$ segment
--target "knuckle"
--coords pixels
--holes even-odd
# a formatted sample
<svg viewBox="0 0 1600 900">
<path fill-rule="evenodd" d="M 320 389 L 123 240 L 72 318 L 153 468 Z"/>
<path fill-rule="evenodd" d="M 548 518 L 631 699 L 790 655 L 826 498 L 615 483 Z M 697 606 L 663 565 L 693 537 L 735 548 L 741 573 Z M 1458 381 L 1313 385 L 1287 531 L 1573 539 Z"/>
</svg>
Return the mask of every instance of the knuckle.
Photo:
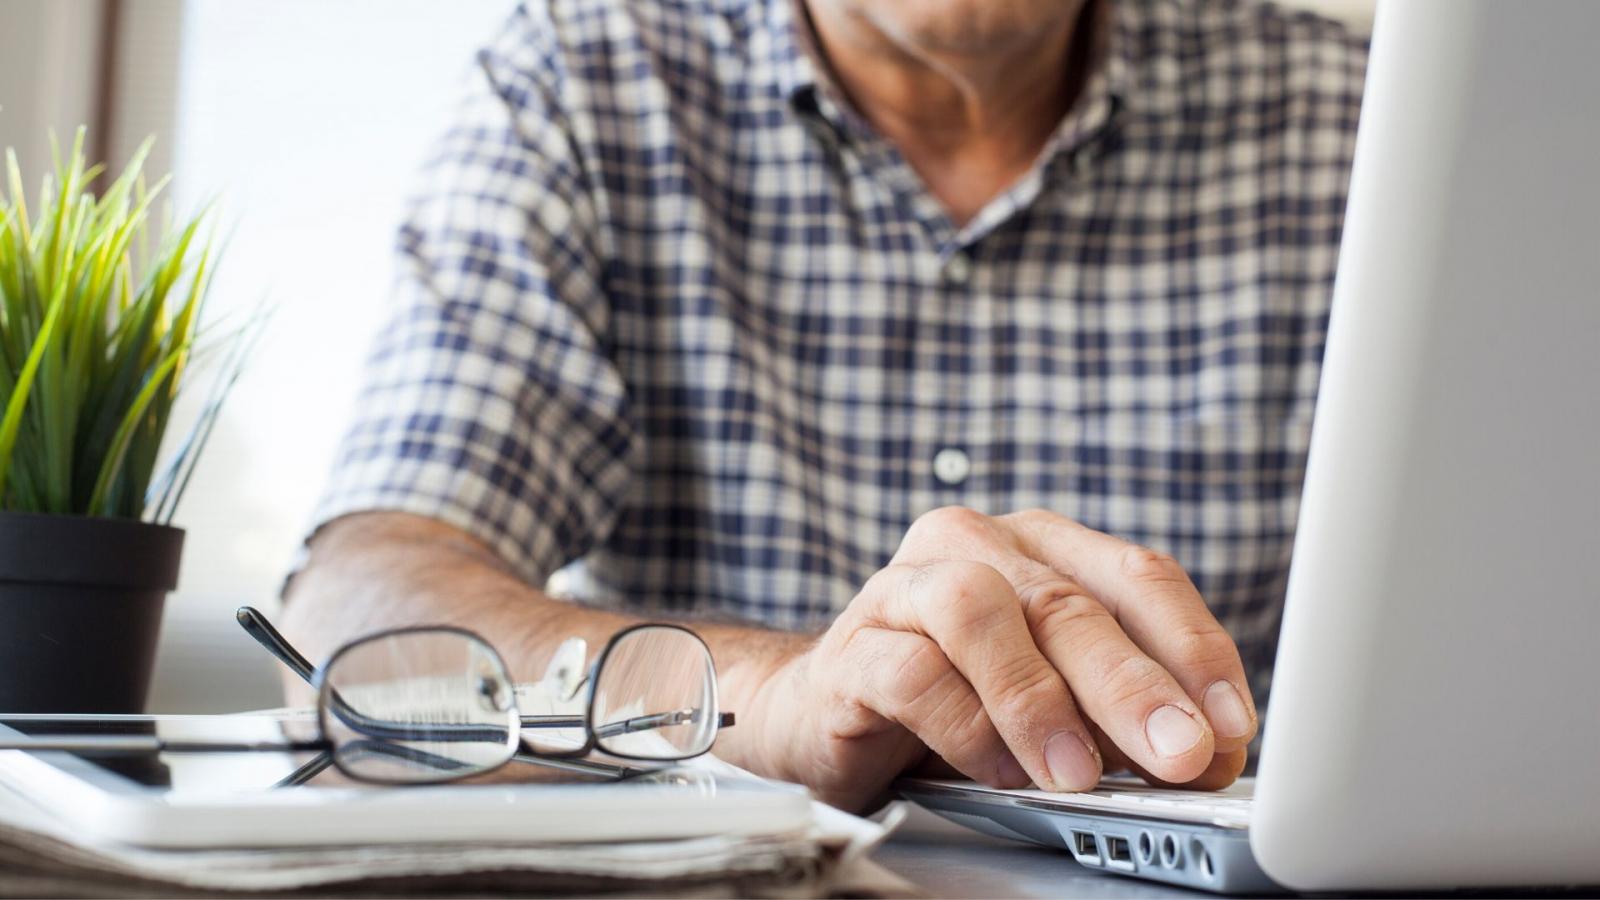
<svg viewBox="0 0 1600 900">
<path fill-rule="evenodd" d="M 1016 532 L 1036 540 L 1040 539 L 1050 529 L 1071 521 L 1060 514 L 1044 508 L 1030 508 L 1007 514 L 1000 519 L 1010 528 Z"/>
<path fill-rule="evenodd" d="M 1026 525 L 1058 521 L 1064 520 L 1063 516 L 1048 509 L 1037 507 L 1015 511 L 1003 517 L 1007 520 Z"/>
<path fill-rule="evenodd" d="M 1031 629 L 1037 638 L 1050 641 L 1085 625 L 1112 619 L 1109 611 L 1101 604 L 1070 583 L 1059 582 L 1029 590 L 1023 597 L 1025 613 Z"/>
<path fill-rule="evenodd" d="M 1164 584 L 1187 580 L 1187 575 L 1176 559 L 1169 554 L 1147 547 L 1135 545 L 1125 548 L 1121 561 L 1121 567 L 1123 575 L 1134 582 L 1150 584 Z"/>
<path fill-rule="evenodd" d="M 1010 585 L 998 571 L 982 563 L 962 562 L 946 562 L 930 568 L 928 578 L 934 583 L 922 593 L 925 611 L 951 628 L 964 629 L 984 626 L 1004 613 L 1011 604 Z"/>
<path fill-rule="evenodd" d="M 1237 650 L 1231 638 L 1220 629 L 1208 628 L 1184 627 L 1175 630 L 1169 638 L 1172 655 L 1178 664 L 1191 671 L 1208 671 L 1239 665 Z"/>
<path fill-rule="evenodd" d="M 1004 695 L 996 700 L 992 718 L 999 721 L 1027 724 L 1047 714 L 1058 712 L 1063 701 L 1070 704 L 1070 699 L 1065 697 L 1066 692 L 1065 683 L 1054 670 L 1036 661 L 1020 659 L 1002 675 L 1003 682 L 1009 685 Z"/>
<path fill-rule="evenodd" d="M 974 536 L 988 533 L 989 518 L 973 509 L 957 506 L 945 506 L 926 512 L 917 518 L 908 533 L 907 542 L 917 539 L 926 539 L 933 536 L 956 537 Z"/>
<path fill-rule="evenodd" d="M 856 596 L 852 603 L 866 602 L 868 599 L 882 595 L 884 588 L 892 583 L 894 578 L 894 567 L 890 566 L 879 570 L 869 576 Z"/>
<path fill-rule="evenodd" d="M 984 716 L 981 703 L 956 672 L 952 670 L 946 673 L 930 692 L 925 694 L 921 703 L 908 706 L 919 731 L 948 735 L 958 740 L 971 737 L 971 726 Z"/>
<path fill-rule="evenodd" d="M 938 565 L 937 573 L 945 593 L 951 595 L 964 604 L 979 604 L 992 605 L 996 599 L 1003 599 L 1012 593 L 1009 583 L 1000 572 L 987 564 L 973 562 L 957 561 Z"/>
<path fill-rule="evenodd" d="M 863 585 L 860 591 L 852 601 L 852 605 L 860 604 L 865 605 L 883 601 L 893 596 L 896 591 L 914 588 L 920 579 L 920 571 L 914 570 L 907 572 L 904 566 L 890 565 L 872 574 Z"/>
<path fill-rule="evenodd" d="M 953 666 L 935 644 L 926 640 L 918 640 L 908 652 L 904 652 L 880 681 L 880 696 L 895 709 L 908 709 L 935 691 L 940 683 L 955 673 Z"/>
<path fill-rule="evenodd" d="M 1137 654 L 1121 655 L 1101 668 L 1100 693 L 1108 704 L 1117 708 L 1141 708 L 1157 704 L 1164 694 L 1167 680 L 1166 671 L 1151 659 Z"/>
<path fill-rule="evenodd" d="M 993 758 L 994 728 L 980 706 L 972 704 L 971 708 L 961 710 L 942 721 L 928 723 L 920 735 L 926 744 L 941 743 L 942 755 L 953 764 L 978 765 Z"/>
<path fill-rule="evenodd" d="M 937 748 L 950 761 L 958 765 L 980 759 L 986 760 L 993 756 L 994 727 L 981 702 L 954 668 L 947 668 L 922 691 L 914 693 L 902 690 L 895 718 L 926 743 Z"/>
</svg>

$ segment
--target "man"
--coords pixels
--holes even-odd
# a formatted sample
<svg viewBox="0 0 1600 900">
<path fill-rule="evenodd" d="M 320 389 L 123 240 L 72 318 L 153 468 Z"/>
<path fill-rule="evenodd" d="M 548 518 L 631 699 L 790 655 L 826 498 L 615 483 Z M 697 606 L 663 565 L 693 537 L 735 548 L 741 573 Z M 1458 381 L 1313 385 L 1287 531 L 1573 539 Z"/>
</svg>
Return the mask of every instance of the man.
<svg viewBox="0 0 1600 900">
<path fill-rule="evenodd" d="M 718 753 L 748 769 L 809 784 L 823 799 L 852 809 L 873 802 L 900 771 L 943 764 L 993 786 L 1085 790 L 1106 770 L 1131 768 L 1153 781 L 1217 788 L 1243 771 L 1271 664 L 1318 370 L 1364 64 L 1364 46 L 1327 21 L 1249 3 L 1070 0 L 552 0 L 527 5 L 481 56 L 474 87 L 401 231 L 399 290 L 304 567 L 290 587 L 287 629 L 317 653 L 378 627 L 447 620 L 487 635 L 523 678 L 537 677 L 554 645 L 572 634 L 596 643 L 637 618 L 687 618 L 714 649 L 724 703 L 739 723 L 718 737 Z M 539 587 L 562 567 L 577 601 L 552 598 Z"/>
</svg>

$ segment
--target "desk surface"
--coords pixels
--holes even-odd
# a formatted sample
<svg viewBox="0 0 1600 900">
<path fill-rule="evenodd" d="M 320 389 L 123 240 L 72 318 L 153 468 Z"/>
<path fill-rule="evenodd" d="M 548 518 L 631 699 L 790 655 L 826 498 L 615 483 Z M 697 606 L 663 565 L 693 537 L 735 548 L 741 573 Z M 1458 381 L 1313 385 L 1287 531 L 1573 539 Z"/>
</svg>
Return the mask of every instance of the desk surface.
<svg viewBox="0 0 1600 900">
<path fill-rule="evenodd" d="M 1037 898 L 1048 897 L 1205 898 L 1210 894 L 1114 875 L 1081 866 L 1065 852 L 993 838 L 950 824 L 914 806 L 907 821 L 872 857 L 876 862 L 935 897 L 1004 897 Z"/>
</svg>

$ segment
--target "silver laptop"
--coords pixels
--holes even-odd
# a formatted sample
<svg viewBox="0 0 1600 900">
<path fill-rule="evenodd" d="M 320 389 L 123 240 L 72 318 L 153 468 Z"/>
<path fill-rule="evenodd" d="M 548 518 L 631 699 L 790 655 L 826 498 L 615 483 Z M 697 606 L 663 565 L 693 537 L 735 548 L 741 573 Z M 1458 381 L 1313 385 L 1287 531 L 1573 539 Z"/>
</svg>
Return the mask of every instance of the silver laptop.
<svg viewBox="0 0 1600 900">
<path fill-rule="evenodd" d="M 1139 877 L 1219 891 L 1399 889 L 1535 885 L 1600 885 L 1600 5 L 1589 0 L 1389 0 L 1378 7 L 1340 266 L 1259 777 L 1220 795 L 1161 790 L 1111 780 L 1090 795 L 990 790 L 965 782 L 906 780 L 901 792 L 944 815 L 986 832 L 1064 848 L 1082 863 Z"/>
</svg>

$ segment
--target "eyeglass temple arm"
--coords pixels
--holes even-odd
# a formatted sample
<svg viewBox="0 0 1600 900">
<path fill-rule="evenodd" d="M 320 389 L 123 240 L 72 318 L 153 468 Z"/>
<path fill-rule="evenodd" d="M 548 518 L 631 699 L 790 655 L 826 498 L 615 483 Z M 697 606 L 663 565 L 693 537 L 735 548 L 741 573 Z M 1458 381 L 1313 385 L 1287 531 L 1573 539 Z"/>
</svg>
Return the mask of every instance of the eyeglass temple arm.
<svg viewBox="0 0 1600 900">
<path fill-rule="evenodd" d="M 623 779 L 648 773 L 652 770 L 634 768 L 587 760 L 540 757 L 524 744 L 510 760 L 575 773 Z M 346 751 L 361 752 L 393 757 L 414 763 L 431 766 L 442 771 L 470 769 L 470 764 L 417 748 L 380 741 L 362 740 L 346 746 Z"/>
<path fill-rule="evenodd" d="M 315 668 L 270 622 L 259 610 L 247 605 L 236 609 L 236 620 L 249 635 L 308 684 L 313 682 Z M 396 739 L 415 739 L 418 727 L 404 723 L 398 725 L 364 715 L 353 709 L 335 691 L 331 698 L 331 705 L 336 716 L 353 730 L 370 737 Z M 454 728 L 438 728 L 442 736 L 448 736 L 458 740 L 484 740 L 482 729 L 458 726 Z"/>
<path fill-rule="evenodd" d="M 682 711 L 653 714 L 629 718 L 597 727 L 597 731 L 603 736 L 666 727 L 694 720 Z M 520 723 L 525 728 L 581 728 L 586 724 L 583 716 L 525 715 L 520 717 Z M 718 715 L 717 728 L 732 728 L 736 721 L 735 713 L 723 712 Z"/>
<path fill-rule="evenodd" d="M 304 785 L 333 764 L 333 754 L 327 750 L 323 750 L 289 774 L 285 776 L 273 785 L 273 789 Z"/>
<path fill-rule="evenodd" d="M 313 684 L 315 668 L 270 622 L 259 610 L 247 605 L 236 609 L 236 620 L 249 635 L 308 684 Z M 373 729 L 386 729 L 386 723 L 364 716 L 352 709 L 334 692 L 331 698 L 331 704 L 336 715 L 346 724 L 360 733 L 379 738 L 392 736 L 392 725 L 387 732 Z"/>
<path fill-rule="evenodd" d="M 621 766 L 580 759 L 549 758 L 523 753 L 519 753 L 513 757 L 513 761 L 574 773 L 613 778 L 620 780 L 651 773 L 651 770 Z"/>
<path fill-rule="evenodd" d="M 581 774 L 612 778 L 620 780 L 651 772 L 651 771 L 582 760 L 548 759 L 525 753 L 517 753 L 512 761 Z M 273 785 L 274 788 L 301 786 L 307 783 L 332 765 L 333 755 L 325 750 Z M 382 745 L 384 750 L 368 747 L 375 752 L 383 752 L 388 749 L 388 745 Z"/>
<path fill-rule="evenodd" d="M 259 644 L 308 684 L 314 682 L 315 668 L 270 622 L 259 610 L 247 605 L 236 609 L 236 619 L 242 628 Z M 392 726 L 387 727 L 381 720 L 373 720 L 352 710 L 335 691 L 330 699 L 334 713 L 346 724 L 358 732 L 380 738 L 392 736 Z M 475 736 L 463 739 L 479 739 Z"/>
<path fill-rule="evenodd" d="M 241 606 L 236 611 L 236 619 L 244 630 L 256 641 L 297 675 L 309 684 L 313 681 L 315 667 L 276 630 L 262 613 L 250 606 Z"/>
</svg>

